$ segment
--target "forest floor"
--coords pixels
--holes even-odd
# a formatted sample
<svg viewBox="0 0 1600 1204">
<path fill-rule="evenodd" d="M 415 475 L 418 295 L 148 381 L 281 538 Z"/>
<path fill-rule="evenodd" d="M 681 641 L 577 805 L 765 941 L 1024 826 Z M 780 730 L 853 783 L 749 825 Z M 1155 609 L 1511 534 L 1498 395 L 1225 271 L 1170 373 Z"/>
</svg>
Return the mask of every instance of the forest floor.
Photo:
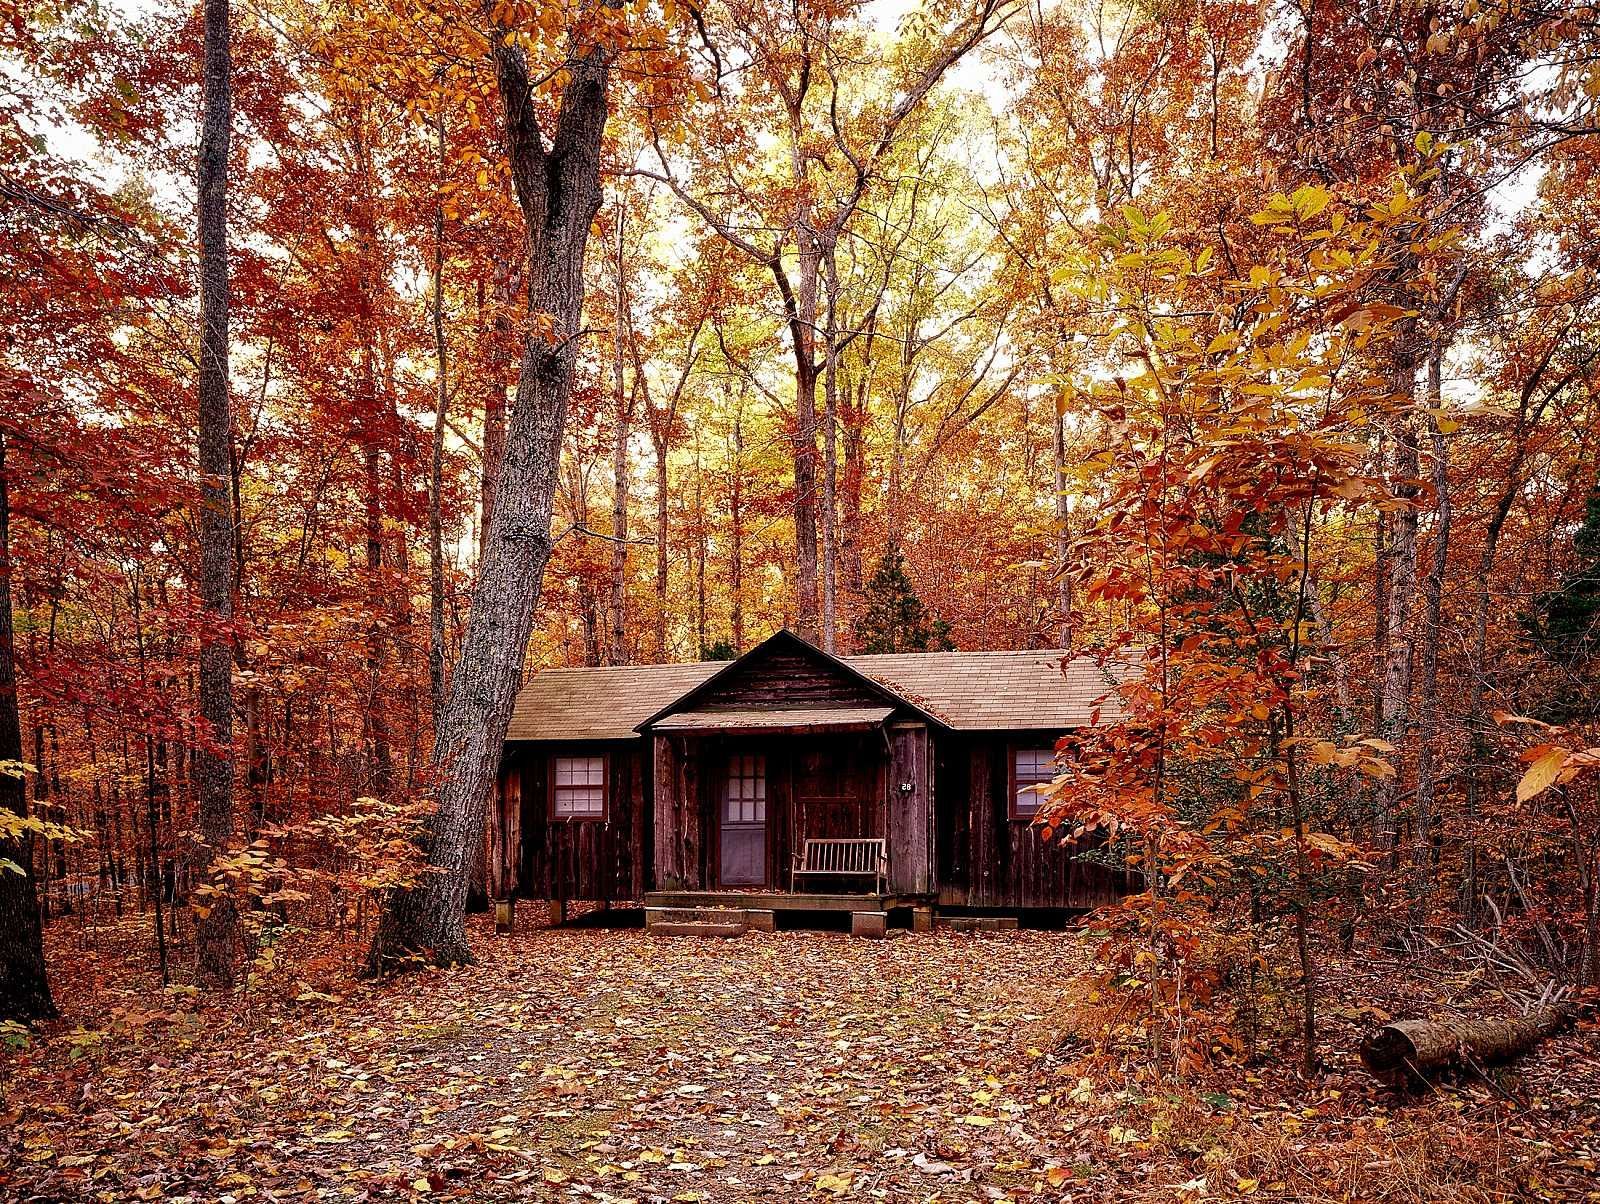
<svg viewBox="0 0 1600 1204">
<path fill-rule="evenodd" d="M 25 1048 L 0 1051 L 0 1198 L 8 1201 L 420 1199 L 595 1201 L 894 1200 L 1600 1200 L 1600 1065 L 1592 1030 L 1559 1036 L 1494 1083 L 1457 1081 L 1420 1096 L 1398 1097 L 1369 1080 L 1351 1054 L 1361 1030 L 1389 1008 L 1495 1007 L 1495 986 L 1365 956 L 1327 980 L 1326 1071 L 1309 1085 L 1298 1078 L 1290 1015 L 1255 1064 L 1228 1068 L 1191 1089 L 1156 1088 L 1110 1075 L 1072 1031 L 1064 987 L 1088 959 L 1088 937 L 1069 932 L 903 935 L 880 944 L 829 932 L 783 932 L 725 941 L 650 937 L 638 929 L 529 928 L 502 939 L 474 918 L 478 966 L 365 985 L 330 955 L 277 966 L 263 985 L 220 1003 L 158 985 L 150 965 L 148 921 L 84 932 L 71 919 L 52 926 L 53 964 L 75 967 L 54 984 L 63 1015 Z"/>
</svg>

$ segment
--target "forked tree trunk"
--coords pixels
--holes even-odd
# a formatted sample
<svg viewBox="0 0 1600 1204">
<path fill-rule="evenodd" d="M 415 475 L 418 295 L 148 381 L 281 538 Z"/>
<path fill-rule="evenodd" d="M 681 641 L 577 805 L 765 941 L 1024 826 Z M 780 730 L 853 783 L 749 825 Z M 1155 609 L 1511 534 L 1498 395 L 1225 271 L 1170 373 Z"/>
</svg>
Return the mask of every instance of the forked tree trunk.
<svg viewBox="0 0 1600 1204">
<path fill-rule="evenodd" d="M 230 491 L 232 475 L 228 321 L 229 293 L 226 218 L 226 181 L 231 129 L 230 0 L 206 0 L 204 11 L 204 109 L 198 169 L 201 306 L 200 350 L 198 368 L 198 465 L 200 473 L 200 589 L 205 618 L 200 635 L 198 694 L 201 716 L 209 726 L 208 739 L 196 755 L 199 829 L 204 846 L 196 876 L 204 872 L 217 852 L 225 849 L 233 834 L 232 687 L 231 625 L 234 536 Z M 195 932 L 200 981 L 225 989 L 233 984 L 234 909 L 224 900 L 199 909 Z"/>
<path fill-rule="evenodd" d="M 56 1015 L 47 981 L 36 882 L 32 872 L 31 843 L 0 839 L 0 860 L 9 860 L 27 872 L 21 873 L 0 864 L 0 1020 L 32 1021 Z M 5 473 L 5 429 L 0 426 L 0 761 L 22 762 L 22 733 L 18 704 L 10 582 L 9 503 Z M 18 815 L 26 815 L 25 780 L 10 773 L 0 773 L 0 806 Z"/>
<path fill-rule="evenodd" d="M 599 169 L 610 52 L 594 46 L 571 60 L 553 139 L 547 148 L 534 108 L 524 52 L 495 37 L 495 54 L 512 176 L 526 224 L 531 308 L 554 323 L 549 337 L 532 327 L 525 337 L 518 388 L 510 417 L 498 493 L 435 751 L 441 782 L 438 805 L 423 838 L 429 864 L 437 870 L 413 888 L 394 892 L 387 901 L 366 964 L 372 974 L 423 961 L 442 966 L 472 961 L 463 919 L 472 863 L 482 855 L 486 807 L 491 797 L 552 542 L 550 528 L 565 417 L 580 334 L 584 251 L 600 198 Z"/>
</svg>

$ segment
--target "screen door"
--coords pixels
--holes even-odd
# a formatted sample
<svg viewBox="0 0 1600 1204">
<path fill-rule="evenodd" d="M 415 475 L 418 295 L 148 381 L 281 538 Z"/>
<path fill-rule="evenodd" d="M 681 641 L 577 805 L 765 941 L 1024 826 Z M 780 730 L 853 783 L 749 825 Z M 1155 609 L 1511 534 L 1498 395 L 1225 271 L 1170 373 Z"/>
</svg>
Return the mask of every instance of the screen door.
<svg viewBox="0 0 1600 1204">
<path fill-rule="evenodd" d="M 730 757 L 724 786 L 721 817 L 720 881 L 723 886 L 766 885 L 766 762 L 763 754 L 736 754 Z"/>
</svg>

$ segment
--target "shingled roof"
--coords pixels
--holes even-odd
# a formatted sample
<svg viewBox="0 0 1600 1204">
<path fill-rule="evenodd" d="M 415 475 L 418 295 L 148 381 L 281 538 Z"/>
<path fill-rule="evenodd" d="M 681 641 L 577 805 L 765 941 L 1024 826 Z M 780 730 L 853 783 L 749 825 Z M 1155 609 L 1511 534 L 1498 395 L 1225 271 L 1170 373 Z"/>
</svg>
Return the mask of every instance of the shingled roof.
<svg viewBox="0 0 1600 1204">
<path fill-rule="evenodd" d="M 858 673 L 919 706 L 942 724 L 956 730 L 1058 730 L 1089 725 L 1098 706 L 1102 723 L 1121 715 L 1113 680 L 1129 676 L 1128 667 L 1101 667 L 1092 657 L 1073 657 L 1062 671 L 1063 651 L 1030 650 L 845 656 L 836 658 Z M 507 738 L 514 741 L 627 739 L 636 736 L 636 728 L 733 662 L 721 661 L 671 665 L 550 669 L 535 674 L 519 693 Z"/>
<path fill-rule="evenodd" d="M 613 667 L 558 668 L 541 670 L 526 682 L 516 699 L 507 738 L 512 741 L 635 739 L 636 726 L 712 675 L 730 662 L 698 662 L 686 664 Z"/>
</svg>

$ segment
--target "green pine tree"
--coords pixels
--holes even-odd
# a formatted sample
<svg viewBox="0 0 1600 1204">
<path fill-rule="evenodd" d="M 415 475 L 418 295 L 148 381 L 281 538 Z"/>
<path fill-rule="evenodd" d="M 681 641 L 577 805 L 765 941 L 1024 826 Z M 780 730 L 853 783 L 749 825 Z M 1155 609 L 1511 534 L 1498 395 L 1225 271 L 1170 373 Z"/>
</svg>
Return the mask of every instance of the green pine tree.
<svg viewBox="0 0 1600 1204">
<path fill-rule="evenodd" d="M 904 557 L 896 546 L 890 544 L 864 590 L 866 606 L 857 624 L 857 643 L 864 653 L 887 653 L 945 651 L 953 649 L 948 624 L 927 614 L 906 571 Z"/>
</svg>

